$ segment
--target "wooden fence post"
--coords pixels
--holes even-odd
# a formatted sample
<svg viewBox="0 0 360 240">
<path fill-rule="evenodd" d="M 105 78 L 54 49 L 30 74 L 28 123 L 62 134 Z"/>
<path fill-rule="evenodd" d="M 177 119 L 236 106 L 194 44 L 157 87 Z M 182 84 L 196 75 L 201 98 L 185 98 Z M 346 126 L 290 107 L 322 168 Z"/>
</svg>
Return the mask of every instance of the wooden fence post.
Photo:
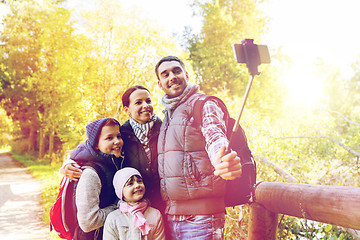
<svg viewBox="0 0 360 240">
<path fill-rule="evenodd" d="M 276 240 L 277 231 L 278 219 L 278 214 L 267 210 L 260 204 L 256 203 L 252 203 L 249 207 L 250 211 L 249 223 L 248 234 L 248 240 Z"/>
</svg>

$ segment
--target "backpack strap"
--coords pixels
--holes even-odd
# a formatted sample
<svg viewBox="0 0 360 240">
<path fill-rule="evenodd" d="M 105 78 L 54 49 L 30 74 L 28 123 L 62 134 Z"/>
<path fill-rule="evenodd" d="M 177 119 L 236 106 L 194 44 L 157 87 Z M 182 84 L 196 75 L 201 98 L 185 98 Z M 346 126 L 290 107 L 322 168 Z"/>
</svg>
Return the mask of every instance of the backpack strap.
<svg viewBox="0 0 360 240">
<path fill-rule="evenodd" d="M 230 118 L 229 113 L 226 106 L 223 101 L 219 98 L 215 96 L 209 95 L 205 95 L 205 94 L 201 96 L 196 100 L 193 109 L 193 113 L 194 123 L 198 126 L 202 126 L 202 122 L 203 118 L 202 116 L 204 104 L 209 100 L 215 100 L 215 103 L 216 101 L 219 107 L 220 107 L 224 114 L 224 118 L 226 121 Z"/>
<path fill-rule="evenodd" d="M 242 160 L 242 165 L 250 164 L 254 163 L 248 161 L 244 161 L 244 159 L 252 159 L 253 157 L 250 150 L 248 146 L 247 139 L 243 128 L 239 124 L 237 133 L 235 133 L 236 137 L 236 141 L 231 140 L 233 132 L 232 131 L 235 123 L 235 119 L 231 118 L 229 114 L 228 110 L 224 102 L 219 98 L 215 96 L 207 95 L 204 94 L 195 102 L 193 110 L 193 114 L 194 122 L 197 127 L 202 125 L 203 116 L 202 118 L 203 107 L 206 101 L 211 100 L 215 100 L 224 113 L 224 119 L 226 119 L 226 124 L 227 130 L 226 135 L 229 141 L 229 147 L 232 149 L 236 149 L 239 156 Z M 235 144 L 242 147 L 239 148 L 233 145 Z"/>
</svg>

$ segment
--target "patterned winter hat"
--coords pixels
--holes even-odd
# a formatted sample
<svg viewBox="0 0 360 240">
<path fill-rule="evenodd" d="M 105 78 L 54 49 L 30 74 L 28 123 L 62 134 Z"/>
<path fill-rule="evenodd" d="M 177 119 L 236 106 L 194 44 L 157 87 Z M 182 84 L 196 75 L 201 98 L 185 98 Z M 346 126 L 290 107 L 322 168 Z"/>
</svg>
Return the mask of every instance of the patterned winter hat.
<svg viewBox="0 0 360 240">
<path fill-rule="evenodd" d="M 113 180 L 113 184 L 115 189 L 116 194 L 120 200 L 121 199 L 123 198 L 122 190 L 126 183 L 129 179 L 130 178 L 135 175 L 142 177 L 139 171 L 134 168 L 129 167 L 125 167 L 117 171 L 114 176 Z"/>
<path fill-rule="evenodd" d="M 92 147 L 96 147 L 98 143 L 99 136 L 101 132 L 101 130 L 107 119 L 110 119 L 108 118 L 100 118 L 102 119 L 98 119 L 86 125 L 86 135 L 90 144 Z"/>
</svg>

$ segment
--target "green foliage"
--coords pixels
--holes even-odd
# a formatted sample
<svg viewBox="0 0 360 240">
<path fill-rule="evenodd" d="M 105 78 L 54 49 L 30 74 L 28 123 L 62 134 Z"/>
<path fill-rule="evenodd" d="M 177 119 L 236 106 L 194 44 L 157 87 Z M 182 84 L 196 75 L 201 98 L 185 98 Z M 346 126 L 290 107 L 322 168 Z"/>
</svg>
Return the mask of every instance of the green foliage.
<svg viewBox="0 0 360 240">
<path fill-rule="evenodd" d="M 225 210 L 227 211 L 225 224 L 224 239 L 233 240 L 247 239 L 248 226 L 249 216 L 249 210 L 248 205 L 245 205 L 241 206 L 237 206 L 233 208 L 229 207 Z"/>
<path fill-rule="evenodd" d="M 278 239 L 318 239 L 329 240 L 336 239 L 342 240 L 349 239 L 353 239 L 353 237 L 342 229 L 342 228 L 337 226 L 326 224 L 316 222 L 282 215 L 280 219 L 281 223 L 278 229 L 278 236 L 277 234 Z"/>
<path fill-rule="evenodd" d="M 23 1 L 10 3 L 11 13 L 5 20 L 1 40 L 4 44 L 2 51 L 3 60 L 1 66 L 1 72 L 2 78 L 0 83 L 2 87 L 0 93 L 1 104 L 13 121 L 19 123 L 21 133 L 25 138 L 31 137 L 29 144 L 35 145 L 37 129 L 42 129 L 47 132 L 65 125 L 66 117 L 71 111 L 68 103 L 80 97 L 75 88 L 80 84 L 76 81 L 78 69 L 76 65 L 80 55 L 74 53 L 82 46 L 73 35 L 73 28 L 69 25 L 70 13 L 66 10 L 53 5 L 51 1 L 40 4 L 32 1 Z"/>
<path fill-rule="evenodd" d="M 226 90 L 231 98 L 243 96 L 250 80 L 250 76 L 245 64 L 240 64 L 235 62 L 232 44 L 241 41 L 246 38 L 254 39 L 254 44 L 261 44 L 261 36 L 264 32 L 266 18 L 258 7 L 262 0 L 256 1 L 231 1 L 221 0 L 203 1 L 197 0 L 193 5 L 197 14 L 203 17 L 203 26 L 200 34 L 192 34 L 190 30 L 184 33 L 187 44 L 186 46 L 190 54 L 189 58 L 195 71 L 196 80 L 202 90 L 208 94 L 216 94 L 222 91 Z M 256 109 L 260 112 L 270 114 L 274 116 L 279 116 L 284 94 L 284 85 L 279 82 L 276 69 L 267 65 L 260 65 L 259 70 L 263 74 L 256 76 L 252 85 L 251 98 L 249 98 L 247 105 L 248 108 Z M 275 58 L 281 58 L 280 52 L 279 52 Z"/>
<path fill-rule="evenodd" d="M 173 37 L 163 35 L 155 25 L 140 17 L 136 11 L 126 12 L 117 1 L 99 1 L 97 9 L 87 12 L 77 18 L 78 22 L 70 20 L 71 12 L 52 1 L 39 1 L 27 0 L 10 2 L 10 14 L 2 21 L 1 42 L 3 43 L 0 54 L 0 105 L 12 119 L 18 140 L 26 144 L 21 150 L 35 152 L 42 148 L 50 148 L 50 141 L 54 140 L 54 147 L 48 151 L 62 156 L 64 151 L 75 147 L 84 138 L 84 128 L 87 123 L 99 117 L 116 117 L 123 123 L 127 117 L 121 110 L 121 95 L 130 86 L 137 84 L 145 85 L 160 100 L 161 93 L 157 86 L 153 68 L 156 61 L 165 55 L 173 54 L 180 56 L 184 54 L 177 48 Z M 155 101 L 155 109 L 161 114 L 159 101 Z"/>
<path fill-rule="evenodd" d="M 6 148 L 10 145 L 12 138 L 11 132 L 12 132 L 13 125 L 11 119 L 7 116 L 5 111 L 4 110 L 0 108 L 0 148 Z"/>
<path fill-rule="evenodd" d="M 84 93 L 83 98 L 93 105 L 87 110 L 92 112 L 92 119 L 97 117 L 110 116 L 118 118 L 121 121 L 127 117 L 120 112 L 121 106 L 121 97 L 124 91 L 129 87 L 133 85 L 138 84 L 146 86 L 151 92 L 158 88 L 156 85 L 156 78 L 154 74 L 154 68 L 155 62 L 169 52 L 177 52 L 176 56 L 182 52 L 176 50 L 175 41 L 171 38 L 162 37 L 158 29 L 157 29 L 145 19 L 140 18 L 136 12 L 125 12 L 120 3 L 112 1 L 101 1 L 97 10 L 89 12 L 83 14 L 87 22 L 88 27 L 84 29 L 84 34 L 93 40 L 92 52 L 92 58 L 94 63 L 91 67 L 92 74 L 84 81 Z"/>
<path fill-rule="evenodd" d="M 287 118 L 263 127 L 261 127 L 257 121 L 257 126 L 252 129 L 251 137 L 255 139 L 256 144 L 252 146 L 256 154 L 264 157 L 272 161 L 295 176 L 300 182 L 316 184 L 323 183 L 339 185 L 342 178 L 346 178 L 350 170 L 353 171 L 356 166 L 354 160 L 354 156 L 341 146 L 325 137 L 326 136 L 336 139 L 340 142 L 346 142 L 345 138 L 355 139 L 359 129 L 356 125 L 351 127 L 356 131 L 352 131 L 347 134 L 341 134 L 335 129 L 340 119 L 333 119 L 326 111 L 322 111 L 322 115 L 315 117 L 310 117 L 298 112 L 291 114 L 290 111 Z M 355 141 L 344 145 L 351 147 L 359 153 L 359 142 Z M 341 168 L 343 174 L 338 174 Z M 355 174 L 350 178 L 355 180 Z M 258 131 L 257 129 L 267 129 L 266 131 L 262 130 Z M 262 166 L 259 166 L 261 172 Z M 351 184 L 358 182 L 358 180 Z"/>
</svg>

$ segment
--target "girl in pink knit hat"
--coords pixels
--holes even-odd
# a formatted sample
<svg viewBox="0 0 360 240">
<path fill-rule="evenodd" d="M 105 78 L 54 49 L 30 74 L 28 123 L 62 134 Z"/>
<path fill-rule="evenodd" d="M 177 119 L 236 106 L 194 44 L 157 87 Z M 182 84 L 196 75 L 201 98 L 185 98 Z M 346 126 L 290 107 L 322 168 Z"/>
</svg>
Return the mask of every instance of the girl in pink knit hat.
<svg viewBox="0 0 360 240">
<path fill-rule="evenodd" d="M 112 212 L 107 216 L 104 227 L 103 239 L 109 240 L 118 239 L 124 240 L 157 239 L 165 239 L 164 228 L 162 218 L 160 211 L 149 206 L 148 200 L 144 198 L 145 188 L 141 175 L 135 168 L 125 167 L 115 173 L 113 183 L 116 194 L 120 200 L 118 204 L 118 209 Z"/>
</svg>

